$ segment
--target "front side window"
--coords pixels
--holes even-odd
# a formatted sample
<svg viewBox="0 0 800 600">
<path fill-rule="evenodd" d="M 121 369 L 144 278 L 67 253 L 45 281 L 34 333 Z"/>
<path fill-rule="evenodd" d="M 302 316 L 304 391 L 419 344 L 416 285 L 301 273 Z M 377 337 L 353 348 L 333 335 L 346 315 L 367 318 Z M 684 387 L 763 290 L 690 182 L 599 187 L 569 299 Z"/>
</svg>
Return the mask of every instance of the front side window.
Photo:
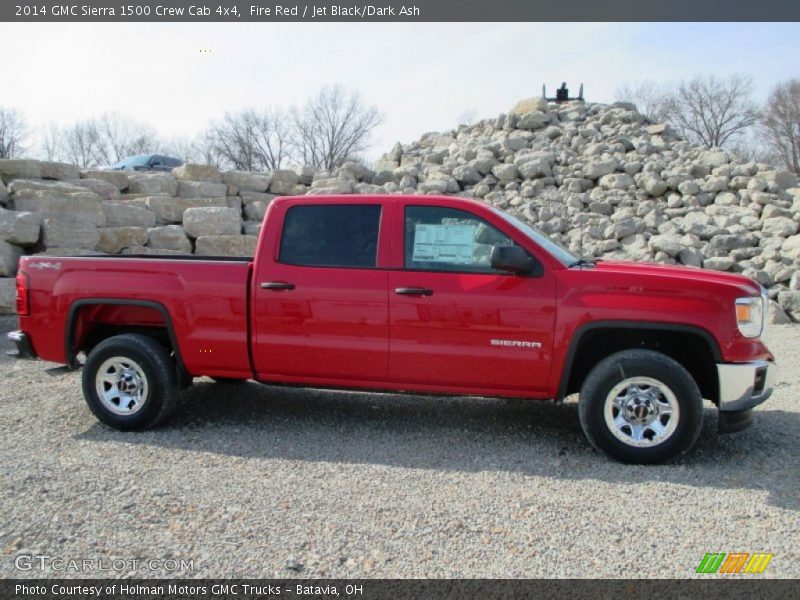
<svg viewBox="0 0 800 600">
<path fill-rule="evenodd" d="M 491 273 L 501 273 L 490 265 L 491 251 L 493 246 L 511 246 L 515 243 L 506 235 L 482 219 L 472 214 L 461 210 L 441 207 L 421 206 L 407 206 L 405 210 L 405 268 L 418 270 Z"/>
<path fill-rule="evenodd" d="M 279 262 L 295 265 L 306 266 L 363 268 L 371 268 L 377 266 L 377 252 L 381 210 L 381 205 L 307 205 L 291 207 L 287 212 L 284 223 L 279 256 Z"/>
</svg>

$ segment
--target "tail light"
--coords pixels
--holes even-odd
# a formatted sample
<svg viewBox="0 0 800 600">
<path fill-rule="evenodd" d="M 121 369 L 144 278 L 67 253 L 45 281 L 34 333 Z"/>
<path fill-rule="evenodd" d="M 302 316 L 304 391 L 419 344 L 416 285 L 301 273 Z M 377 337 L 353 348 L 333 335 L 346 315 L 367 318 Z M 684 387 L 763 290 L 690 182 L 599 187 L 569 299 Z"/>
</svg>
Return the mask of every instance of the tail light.
<svg viewBox="0 0 800 600">
<path fill-rule="evenodd" d="M 28 282 L 28 275 L 21 271 L 16 274 L 16 308 L 19 316 L 27 316 L 30 312 L 30 308 Z"/>
</svg>

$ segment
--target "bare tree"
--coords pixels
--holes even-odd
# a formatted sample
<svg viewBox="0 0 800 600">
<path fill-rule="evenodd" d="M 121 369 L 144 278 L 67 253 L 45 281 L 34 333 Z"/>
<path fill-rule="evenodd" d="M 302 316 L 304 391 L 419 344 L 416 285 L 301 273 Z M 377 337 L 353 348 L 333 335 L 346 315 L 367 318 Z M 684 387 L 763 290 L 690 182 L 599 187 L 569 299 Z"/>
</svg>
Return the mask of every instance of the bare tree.
<svg viewBox="0 0 800 600">
<path fill-rule="evenodd" d="M 251 108 L 235 113 L 227 113 L 219 122 L 212 122 L 202 141 L 202 150 L 208 162 L 227 164 L 237 169 L 259 171 L 280 169 L 289 158 L 291 143 L 291 121 L 284 112 L 278 109 L 257 110 Z"/>
<path fill-rule="evenodd" d="M 158 145 L 157 134 L 153 128 L 146 123 L 115 113 L 105 113 L 92 124 L 96 130 L 98 138 L 96 161 L 100 164 L 114 164 L 131 155 L 151 153 L 156 152 Z"/>
<path fill-rule="evenodd" d="M 30 133 L 26 124 L 20 112 L 16 110 L 0 107 L 0 158 L 12 158 L 20 156 L 29 149 L 27 145 Z"/>
<path fill-rule="evenodd" d="M 324 169 L 331 170 L 369 148 L 370 137 L 373 131 L 383 120 L 382 115 L 375 106 L 365 106 L 358 92 L 348 93 L 339 85 L 331 87 L 323 87 L 316 96 L 310 99 L 302 110 L 293 110 L 292 115 L 297 137 L 297 160 L 302 163 Z"/>
<path fill-rule="evenodd" d="M 98 162 L 100 139 L 95 120 L 78 121 L 70 126 L 63 128 L 60 132 L 60 139 L 55 143 L 58 150 L 58 157 L 62 160 L 79 166 L 83 168 L 96 166 Z"/>
<path fill-rule="evenodd" d="M 45 159 L 49 161 L 55 161 L 61 159 L 62 149 L 62 131 L 54 121 L 50 121 L 42 130 L 40 138 L 40 150 Z"/>
<path fill-rule="evenodd" d="M 752 101 L 752 78 L 741 75 L 733 75 L 725 79 L 712 76 L 698 76 L 686 82 L 681 82 L 675 92 L 671 94 L 666 106 L 666 120 L 687 139 L 707 147 L 722 147 L 728 144 L 732 144 L 758 122 L 760 115 L 757 105 Z"/>
<path fill-rule="evenodd" d="M 474 107 L 466 110 L 460 114 L 457 118 L 457 125 L 465 125 L 469 126 L 475 123 L 478 117 L 478 111 Z"/>
<path fill-rule="evenodd" d="M 50 160 L 59 159 L 84 167 L 114 164 L 128 156 L 155 152 L 159 143 L 155 130 L 144 122 L 114 113 L 107 113 L 98 118 L 93 118 L 77 122 L 70 126 L 60 128 L 51 122 L 44 131 L 42 143 L 44 153 Z"/>
<path fill-rule="evenodd" d="M 777 84 L 771 91 L 766 104 L 762 126 L 762 133 L 765 143 L 774 155 L 774 162 L 800 175 L 800 79 L 794 79 Z"/>
<path fill-rule="evenodd" d="M 636 105 L 638 111 L 653 123 L 664 123 L 667 119 L 666 109 L 670 96 L 668 85 L 650 80 L 645 80 L 632 84 L 626 84 L 619 87 L 615 90 L 615 100 L 619 101 L 630 102 Z"/>
</svg>

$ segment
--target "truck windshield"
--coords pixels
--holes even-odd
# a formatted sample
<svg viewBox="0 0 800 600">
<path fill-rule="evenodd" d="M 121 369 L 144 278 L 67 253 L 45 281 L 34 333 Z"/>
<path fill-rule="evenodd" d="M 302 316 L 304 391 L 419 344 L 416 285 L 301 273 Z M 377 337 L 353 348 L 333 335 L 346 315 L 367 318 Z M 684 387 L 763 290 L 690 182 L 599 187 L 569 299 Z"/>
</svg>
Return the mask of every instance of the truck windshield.
<svg viewBox="0 0 800 600">
<path fill-rule="evenodd" d="M 580 260 L 560 244 L 552 240 L 540 232 L 513 216 L 493 207 L 490 207 L 493 212 L 525 234 L 537 244 L 567 267 Z"/>
</svg>

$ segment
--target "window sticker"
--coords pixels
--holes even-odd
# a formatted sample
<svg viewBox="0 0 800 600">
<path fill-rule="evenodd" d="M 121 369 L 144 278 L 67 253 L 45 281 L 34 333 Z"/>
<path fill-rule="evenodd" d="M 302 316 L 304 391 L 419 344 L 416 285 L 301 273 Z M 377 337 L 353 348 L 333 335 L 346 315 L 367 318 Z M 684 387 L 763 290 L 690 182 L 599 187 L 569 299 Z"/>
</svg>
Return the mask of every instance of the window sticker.
<svg viewBox="0 0 800 600">
<path fill-rule="evenodd" d="M 416 224 L 415 229 L 413 252 L 413 262 L 433 262 L 457 264 L 471 264 L 474 259 L 476 225 L 460 225 Z"/>
</svg>

